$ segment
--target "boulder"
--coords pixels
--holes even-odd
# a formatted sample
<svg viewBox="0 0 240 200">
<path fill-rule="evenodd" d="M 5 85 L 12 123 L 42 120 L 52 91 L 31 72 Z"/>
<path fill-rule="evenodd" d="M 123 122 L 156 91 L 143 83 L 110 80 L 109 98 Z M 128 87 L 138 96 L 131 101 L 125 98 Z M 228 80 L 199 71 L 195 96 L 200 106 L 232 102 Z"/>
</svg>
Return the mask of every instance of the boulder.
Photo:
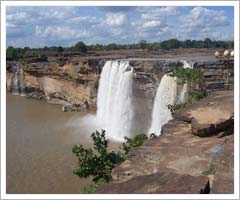
<svg viewBox="0 0 240 200">
<path fill-rule="evenodd" d="M 189 105 L 184 108 L 173 113 L 174 118 L 179 120 L 184 121 L 191 123 L 192 131 L 193 134 L 202 137 L 214 135 L 233 127 L 234 123 L 234 118 L 233 120 L 234 112 L 234 106 L 233 108 L 234 100 L 234 94 L 232 90 L 226 91 L 217 91 L 212 93 L 207 97 L 191 105 Z"/>
</svg>

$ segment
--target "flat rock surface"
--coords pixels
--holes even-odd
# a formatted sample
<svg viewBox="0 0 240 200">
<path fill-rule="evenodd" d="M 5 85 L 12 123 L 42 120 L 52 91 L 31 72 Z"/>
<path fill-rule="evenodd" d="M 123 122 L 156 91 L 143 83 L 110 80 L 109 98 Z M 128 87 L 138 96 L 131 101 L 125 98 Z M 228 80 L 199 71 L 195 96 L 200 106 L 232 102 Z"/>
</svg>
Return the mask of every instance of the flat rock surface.
<svg viewBox="0 0 240 200">
<path fill-rule="evenodd" d="M 217 168 L 216 172 L 214 176 L 213 182 L 213 186 L 211 190 L 211 193 L 216 194 L 230 194 L 234 193 L 234 142 L 233 137 L 230 137 L 226 144 L 225 146 L 224 144 L 224 151 L 221 153 L 223 154 L 220 158 L 217 163 Z"/>
<path fill-rule="evenodd" d="M 192 130 L 193 134 L 200 136 L 209 136 L 210 134 L 214 134 L 219 132 L 233 125 L 234 101 L 234 92 L 231 90 L 227 91 L 217 91 L 213 93 L 207 97 L 193 104 L 174 113 L 174 117 L 178 119 L 184 119 L 191 122 Z"/>
<path fill-rule="evenodd" d="M 99 193 L 180 193 L 184 194 L 191 193 L 198 193 L 209 180 L 211 188 L 211 193 L 233 193 L 233 129 L 227 136 L 221 132 L 218 134 L 212 134 L 211 137 L 200 137 L 192 134 L 192 124 L 179 120 L 173 119 L 163 126 L 162 133 L 160 137 L 146 141 L 141 147 L 136 148 L 129 152 L 128 159 L 113 169 L 112 173 L 113 181 L 100 187 L 98 190 Z M 233 95 L 230 91 L 226 91 L 226 94 L 217 93 L 208 100 L 204 102 L 201 106 L 205 105 L 211 107 L 205 115 L 209 117 L 212 116 L 217 120 L 222 119 L 221 116 L 218 116 L 213 112 L 221 108 L 224 113 L 229 113 L 229 117 L 233 110 L 231 102 Z M 168 179 L 166 186 L 160 187 L 165 182 L 157 181 L 161 176 Z M 199 109 L 200 103 L 196 105 L 191 105 L 195 111 Z M 195 117 L 198 113 L 189 110 L 189 115 L 193 112 Z M 218 100 L 215 103 L 214 99 Z M 213 105 L 216 105 L 215 110 Z"/>
<path fill-rule="evenodd" d="M 159 173 L 148 175 L 135 177 L 128 181 L 123 183 L 106 184 L 98 189 L 97 193 L 120 194 L 148 193 L 157 194 L 161 193 L 162 194 L 182 194 L 180 193 L 191 194 L 200 193 L 200 190 L 205 188 L 208 180 L 206 177 L 202 176 L 196 177 L 188 175 L 182 176 L 174 173 L 162 172 L 164 173 Z M 186 181 L 192 184 L 185 185 Z M 201 189 L 198 186 L 202 185 Z"/>
</svg>

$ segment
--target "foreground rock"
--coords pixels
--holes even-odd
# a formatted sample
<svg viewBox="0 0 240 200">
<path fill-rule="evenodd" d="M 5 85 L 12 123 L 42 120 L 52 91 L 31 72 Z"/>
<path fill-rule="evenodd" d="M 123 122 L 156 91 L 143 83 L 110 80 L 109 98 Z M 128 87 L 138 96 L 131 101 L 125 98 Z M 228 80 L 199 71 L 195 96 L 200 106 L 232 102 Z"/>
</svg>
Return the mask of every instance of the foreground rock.
<svg viewBox="0 0 240 200">
<path fill-rule="evenodd" d="M 233 105 L 232 101 L 233 95 L 233 91 L 223 91 L 214 93 L 208 98 L 210 105 L 215 105 L 216 109 L 203 109 L 207 106 L 206 99 L 200 101 L 196 104 L 190 106 L 190 111 L 188 108 L 181 112 L 181 118 L 171 120 L 163 127 L 161 136 L 155 139 L 151 139 L 147 141 L 140 147 L 132 150 L 129 154 L 128 159 L 112 170 L 113 182 L 102 186 L 98 189 L 97 193 L 179 193 L 183 194 L 194 193 L 223 193 L 227 194 L 233 193 L 233 146 L 234 142 L 233 137 L 233 127 L 225 126 L 218 132 L 210 133 L 210 137 L 201 137 L 194 135 L 191 120 L 188 123 L 184 118 L 191 110 L 193 114 L 197 109 L 199 116 L 202 116 L 200 111 L 203 110 L 206 117 L 210 116 L 211 120 L 215 119 L 217 123 L 221 119 L 221 123 L 226 122 L 222 119 L 228 120 L 228 116 L 224 118 L 220 116 L 216 117 L 217 108 L 222 109 L 222 113 L 232 113 Z M 211 125 L 214 122 L 210 121 Z M 195 117 L 198 115 L 191 115 Z M 224 134 L 226 132 L 229 134 Z"/>
<path fill-rule="evenodd" d="M 209 191 L 209 187 L 207 183 L 208 179 L 203 176 L 196 177 L 188 175 L 180 175 L 175 173 L 167 172 L 161 172 L 163 173 L 158 173 L 142 176 L 137 176 L 126 182 L 110 184 L 102 186 L 98 191 L 98 193 L 121 194 L 142 193 L 171 194 L 182 194 L 180 193 L 189 194 L 193 194 L 200 193 L 205 191 Z M 192 183 L 185 187 L 186 182 Z M 198 188 L 201 184 L 202 188 Z"/>
<path fill-rule="evenodd" d="M 219 91 L 221 92 L 216 92 L 212 95 L 211 95 L 204 99 L 194 104 L 180 110 L 174 113 L 174 117 L 181 120 L 181 119 L 192 123 L 191 124 L 193 134 L 200 136 L 209 136 L 228 129 L 232 127 L 234 122 L 233 116 L 234 110 L 234 98 L 233 91 L 223 91 L 225 92 Z"/>
</svg>

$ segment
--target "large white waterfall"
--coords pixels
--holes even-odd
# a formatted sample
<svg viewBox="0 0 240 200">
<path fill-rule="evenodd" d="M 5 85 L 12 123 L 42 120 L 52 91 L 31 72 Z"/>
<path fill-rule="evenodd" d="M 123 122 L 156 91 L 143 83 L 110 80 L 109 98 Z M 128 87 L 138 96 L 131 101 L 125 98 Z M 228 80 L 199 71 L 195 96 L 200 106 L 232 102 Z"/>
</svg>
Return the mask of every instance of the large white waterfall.
<svg viewBox="0 0 240 200">
<path fill-rule="evenodd" d="M 131 129 L 133 116 L 132 93 L 133 70 L 130 65 L 128 61 L 118 60 L 113 61 L 107 61 L 104 66 L 101 74 L 98 91 L 97 100 L 97 119 L 102 128 L 106 130 L 108 135 L 112 138 L 118 140 L 123 140 L 125 136 L 130 136 Z"/>
<path fill-rule="evenodd" d="M 160 83 L 158 87 L 157 93 L 155 97 L 152 115 L 152 121 L 151 126 L 149 130 L 149 134 L 154 133 L 158 135 L 160 135 L 162 126 L 166 123 L 172 118 L 170 110 L 168 108 L 168 104 L 174 104 L 176 100 L 177 96 L 177 86 L 176 79 L 165 74 L 162 78 Z"/>
</svg>

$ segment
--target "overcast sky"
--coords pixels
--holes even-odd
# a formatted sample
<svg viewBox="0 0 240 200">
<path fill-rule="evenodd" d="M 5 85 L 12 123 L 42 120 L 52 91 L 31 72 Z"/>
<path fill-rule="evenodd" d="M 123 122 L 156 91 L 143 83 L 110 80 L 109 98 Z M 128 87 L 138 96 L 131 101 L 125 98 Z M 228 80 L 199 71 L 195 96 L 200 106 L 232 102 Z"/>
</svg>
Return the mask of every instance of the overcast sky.
<svg viewBox="0 0 240 200">
<path fill-rule="evenodd" d="M 7 6 L 7 46 L 23 47 L 26 46 L 32 47 L 55 46 L 71 46 L 80 40 L 88 44 L 94 44 L 98 43 L 102 44 L 113 43 L 134 43 L 142 39 L 152 42 L 156 41 L 160 41 L 172 38 L 176 38 L 180 40 L 191 39 L 203 39 L 208 37 L 214 40 L 232 40 L 234 23 L 233 16 L 233 7 L 228 6 L 196 7 L 177 6 L 175 7 L 99 7 L 79 7 L 75 6 L 69 7 L 53 7 L 49 6 L 45 7 L 21 6 Z"/>
</svg>

